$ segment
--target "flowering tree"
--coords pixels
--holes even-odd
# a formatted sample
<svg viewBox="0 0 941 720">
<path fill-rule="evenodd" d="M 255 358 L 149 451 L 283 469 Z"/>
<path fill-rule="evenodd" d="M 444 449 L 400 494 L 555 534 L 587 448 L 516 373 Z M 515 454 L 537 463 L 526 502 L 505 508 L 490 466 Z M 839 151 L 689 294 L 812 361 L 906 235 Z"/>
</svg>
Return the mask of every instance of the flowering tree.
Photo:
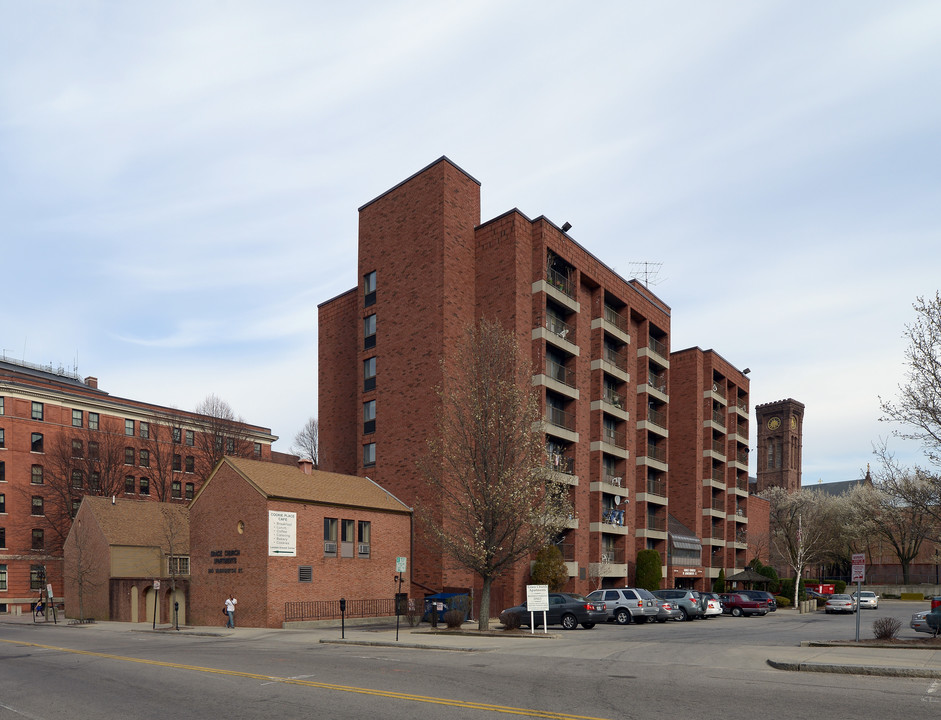
<svg viewBox="0 0 941 720">
<path fill-rule="evenodd" d="M 545 446 L 537 400 L 531 388 L 532 369 L 523 361 L 514 335 L 495 322 L 483 320 L 467 329 L 451 357 L 453 361 L 442 363 L 443 379 L 437 390 L 439 401 L 436 435 L 428 441 L 428 454 L 419 465 L 436 502 L 417 506 L 417 517 L 429 539 L 458 564 L 477 574 L 482 580 L 479 620 L 479 629 L 488 629 L 491 583 L 549 541 L 564 528 L 570 509 L 564 487 L 547 481 Z"/>
</svg>

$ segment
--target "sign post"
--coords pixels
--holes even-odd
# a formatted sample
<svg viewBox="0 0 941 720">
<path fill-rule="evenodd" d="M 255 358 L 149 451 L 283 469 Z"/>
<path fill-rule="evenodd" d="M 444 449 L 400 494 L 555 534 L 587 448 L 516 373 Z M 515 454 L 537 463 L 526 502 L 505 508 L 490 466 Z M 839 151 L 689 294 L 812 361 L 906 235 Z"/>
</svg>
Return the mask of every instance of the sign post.
<svg viewBox="0 0 941 720">
<path fill-rule="evenodd" d="M 159 598 L 160 580 L 155 579 L 153 582 L 154 598 L 154 607 L 153 626 L 154 630 L 156 626 L 156 620 L 159 602 Z"/>
<path fill-rule="evenodd" d="M 403 597 L 403 593 L 401 593 L 401 588 L 403 580 L 402 574 L 406 571 L 407 565 L 407 558 L 402 556 L 397 556 L 395 570 L 397 574 L 398 590 L 395 595 L 396 621 L 396 643 L 399 639 L 399 625 L 402 606 L 403 602 L 407 603 L 407 599 Z"/>
<path fill-rule="evenodd" d="M 543 632 L 547 635 L 547 629 L 546 614 L 549 608 L 548 595 L 548 585 L 527 585 L 527 609 L 530 613 L 530 620 L 531 634 L 534 634 L 535 627 L 534 614 L 536 612 L 542 611 L 543 615 Z"/>
<path fill-rule="evenodd" d="M 860 639 L 860 610 L 861 584 L 865 579 L 865 553 L 857 553 L 852 555 L 852 572 L 851 581 L 857 583 L 857 588 L 855 596 L 856 632 L 856 642 L 858 643 Z"/>
</svg>

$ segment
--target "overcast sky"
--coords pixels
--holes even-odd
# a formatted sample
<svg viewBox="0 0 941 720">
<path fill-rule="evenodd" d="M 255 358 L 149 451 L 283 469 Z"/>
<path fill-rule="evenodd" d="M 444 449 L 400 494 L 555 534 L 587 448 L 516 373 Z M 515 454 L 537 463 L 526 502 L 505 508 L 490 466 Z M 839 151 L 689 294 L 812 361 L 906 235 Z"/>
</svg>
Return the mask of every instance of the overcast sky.
<svg viewBox="0 0 941 720">
<path fill-rule="evenodd" d="M 653 290 L 672 307 L 672 347 L 713 349 L 739 368 L 750 367 L 752 404 L 792 397 L 805 403 L 804 483 L 854 479 L 871 459 L 872 444 L 893 429 L 879 421 L 879 396 L 892 397 L 903 378 L 904 326 L 914 320 L 911 302 L 941 286 L 941 91 L 941 5 L 937 2 L 461 2 L 167 2 L 0 0 L 0 239 L 5 310 L 0 321 L 0 348 L 7 358 L 74 368 L 112 394 L 190 410 L 210 392 L 224 398 L 249 422 L 272 428 L 283 452 L 307 417 L 317 414 L 317 304 L 356 285 L 357 208 L 444 154 L 482 183 L 482 220 L 512 209 L 572 224 L 571 237 L 625 277 L 638 262 L 662 263 Z M 890 441 L 900 456 L 917 459 L 917 448 Z"/>
</svg>

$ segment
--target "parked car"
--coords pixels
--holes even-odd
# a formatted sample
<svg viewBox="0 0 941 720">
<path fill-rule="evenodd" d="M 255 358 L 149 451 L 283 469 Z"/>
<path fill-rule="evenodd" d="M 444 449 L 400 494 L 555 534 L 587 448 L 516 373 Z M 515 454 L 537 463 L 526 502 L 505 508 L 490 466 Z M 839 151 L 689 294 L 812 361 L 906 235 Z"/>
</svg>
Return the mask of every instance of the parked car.
<svg viewBox="0 0 941 720">
<path fill-rule="evenodd" d="M 695 591 L 680 589 L 664 589 L 653 591 L 653 594 L 659 598 L 676 602 L 678 604 L 683 620 L 690 620 L 703 617 L 703 611 L 699 599 L 699 593 Z"/>
<path fill-rule="evenodd" d="M 910 623 L 910 628 L 918 632 L 928 633 L 933 635 L 935 634 L 935 630 L 929 626 L 926 617 L 929 614 L 930 610 L 926 611 L 923 611 L 913 614 Z"/>
<path fill-rule="evenodd" d="M 703 609 L 705 618 L 708 618 L 718 616 L 722 614 L 722 610 L 721 601 L 718 594 L 710 592 L 700 592 L 701 606 Z"/>
<path fill-rule="evenodd" d="M 668 600 L 664 600 L 657 598 L 656 600 L 659 610 L 656 618 L 659 623 L 663 623 L 669 620 L 682 620 L 683 616 L 681 610 L 676 602 Z"/>
<path fill-rule="evenodd" d="M 834 594 L 825 602 L 825 611 L 827 614 L 844 612 L 855 613 L 857 609 L 856 602 L 854 598 L 847 594 Z"/>
<path fill-rule="evenodd" d="M 758 590 L 737 590 L 736 592 L 759 602 L 764 602 L 767 606 L 769 612 L 775 612 L 777 609 L 776 599 L 770 592 Z"/>
<path fill-rule="evenodd" d="M 588 594 L 587 599 L 594 602 L 603 604 L 607 614 L 607 621 L 612 621 L 622 625 L 632 622 L 641 623 L 658 616 L 658 599 L 650 591 L 640 588 L 625 588 L 621 589 L 599 589 Z"/>
<path fill-rule="evenodd" d="M 941 596 L 934 596 L 931 600 L 931 609 L 941 606 Z"/>
<path fill-rule="evenodd" d="M 722 612 L 736 617 L 757 615 L 762 617 L 768 613 L 767 604 L 759 601 L 754 600 L 740 593 L 736 592 L 719 594 L 722 606 Z"/>
<path fill-rule="evenodd" d="M 878 609 L 878 604 L 879 596 L 871 591 L 860 591 L 857 602 L 859 609 L 867 608 L 874 609 Z M 855 591 L 851 597 L 855 600 L 857 599 L 857 595 Z"/>
<path fill-rule="evenodd" d="M 546 614 L 546 625 L 560 625 L 567 630 L 573 630 L 580 624 L 587 629 L 593 628 L 597 622 L 606 622 L 607 616 L 603 603 L 595 603 L 578 594 L 570 593 L 548 593 L 549 608 Z M 525 604 L 506 609 L 500 613 L 500 621 L 506 625 L 504 618 L 510 614 L 520 614 L 520 626 L 529 626 L 531 621 L 529 612 Z M 543 613 L 539 611 L 532 614 L 535 627 L 541 626 L 543 621 Z"/>
</svg>

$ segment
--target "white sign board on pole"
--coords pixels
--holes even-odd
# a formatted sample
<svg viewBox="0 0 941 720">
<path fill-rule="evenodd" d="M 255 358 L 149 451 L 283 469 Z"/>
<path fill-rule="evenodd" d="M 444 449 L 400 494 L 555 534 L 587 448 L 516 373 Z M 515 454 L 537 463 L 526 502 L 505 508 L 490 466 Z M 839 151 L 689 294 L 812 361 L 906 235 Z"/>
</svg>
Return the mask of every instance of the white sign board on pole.
<svg viewBox="0 0 941 720">
<path fill-rule="evenodd" d="M 291 512 L 269 510 L 269 556 L 296 557 L 296 512 Z"/>
<path fill-rule="evenodd" d="M 852 567 L 852 571 L 851 582 L 865 582 L 865 564 L 859 565 L 854 564 Z"/>
<path fill-rule="evenodd" d="M 407 564 L 407 557 L 398 556 L 396 559 L 396 564 L 395 571 L 398 573 L 402 573 L 406 572 Z"/>
<path fill-rule="evenodd" d="M 852 555 L 852 565 L 865 565 L 865 553 L 856 553 Z"/>
<path fill-rule="evenodd" d="M 535 627 L 534 612 L 543 612 L 543 632 L 547 634 L 546 612 L 549 610 L 548 585 L 527 585 L 527 608 L 530 613 L 530 622 L 531 634 L 534 634 Z"/>
</svg>

